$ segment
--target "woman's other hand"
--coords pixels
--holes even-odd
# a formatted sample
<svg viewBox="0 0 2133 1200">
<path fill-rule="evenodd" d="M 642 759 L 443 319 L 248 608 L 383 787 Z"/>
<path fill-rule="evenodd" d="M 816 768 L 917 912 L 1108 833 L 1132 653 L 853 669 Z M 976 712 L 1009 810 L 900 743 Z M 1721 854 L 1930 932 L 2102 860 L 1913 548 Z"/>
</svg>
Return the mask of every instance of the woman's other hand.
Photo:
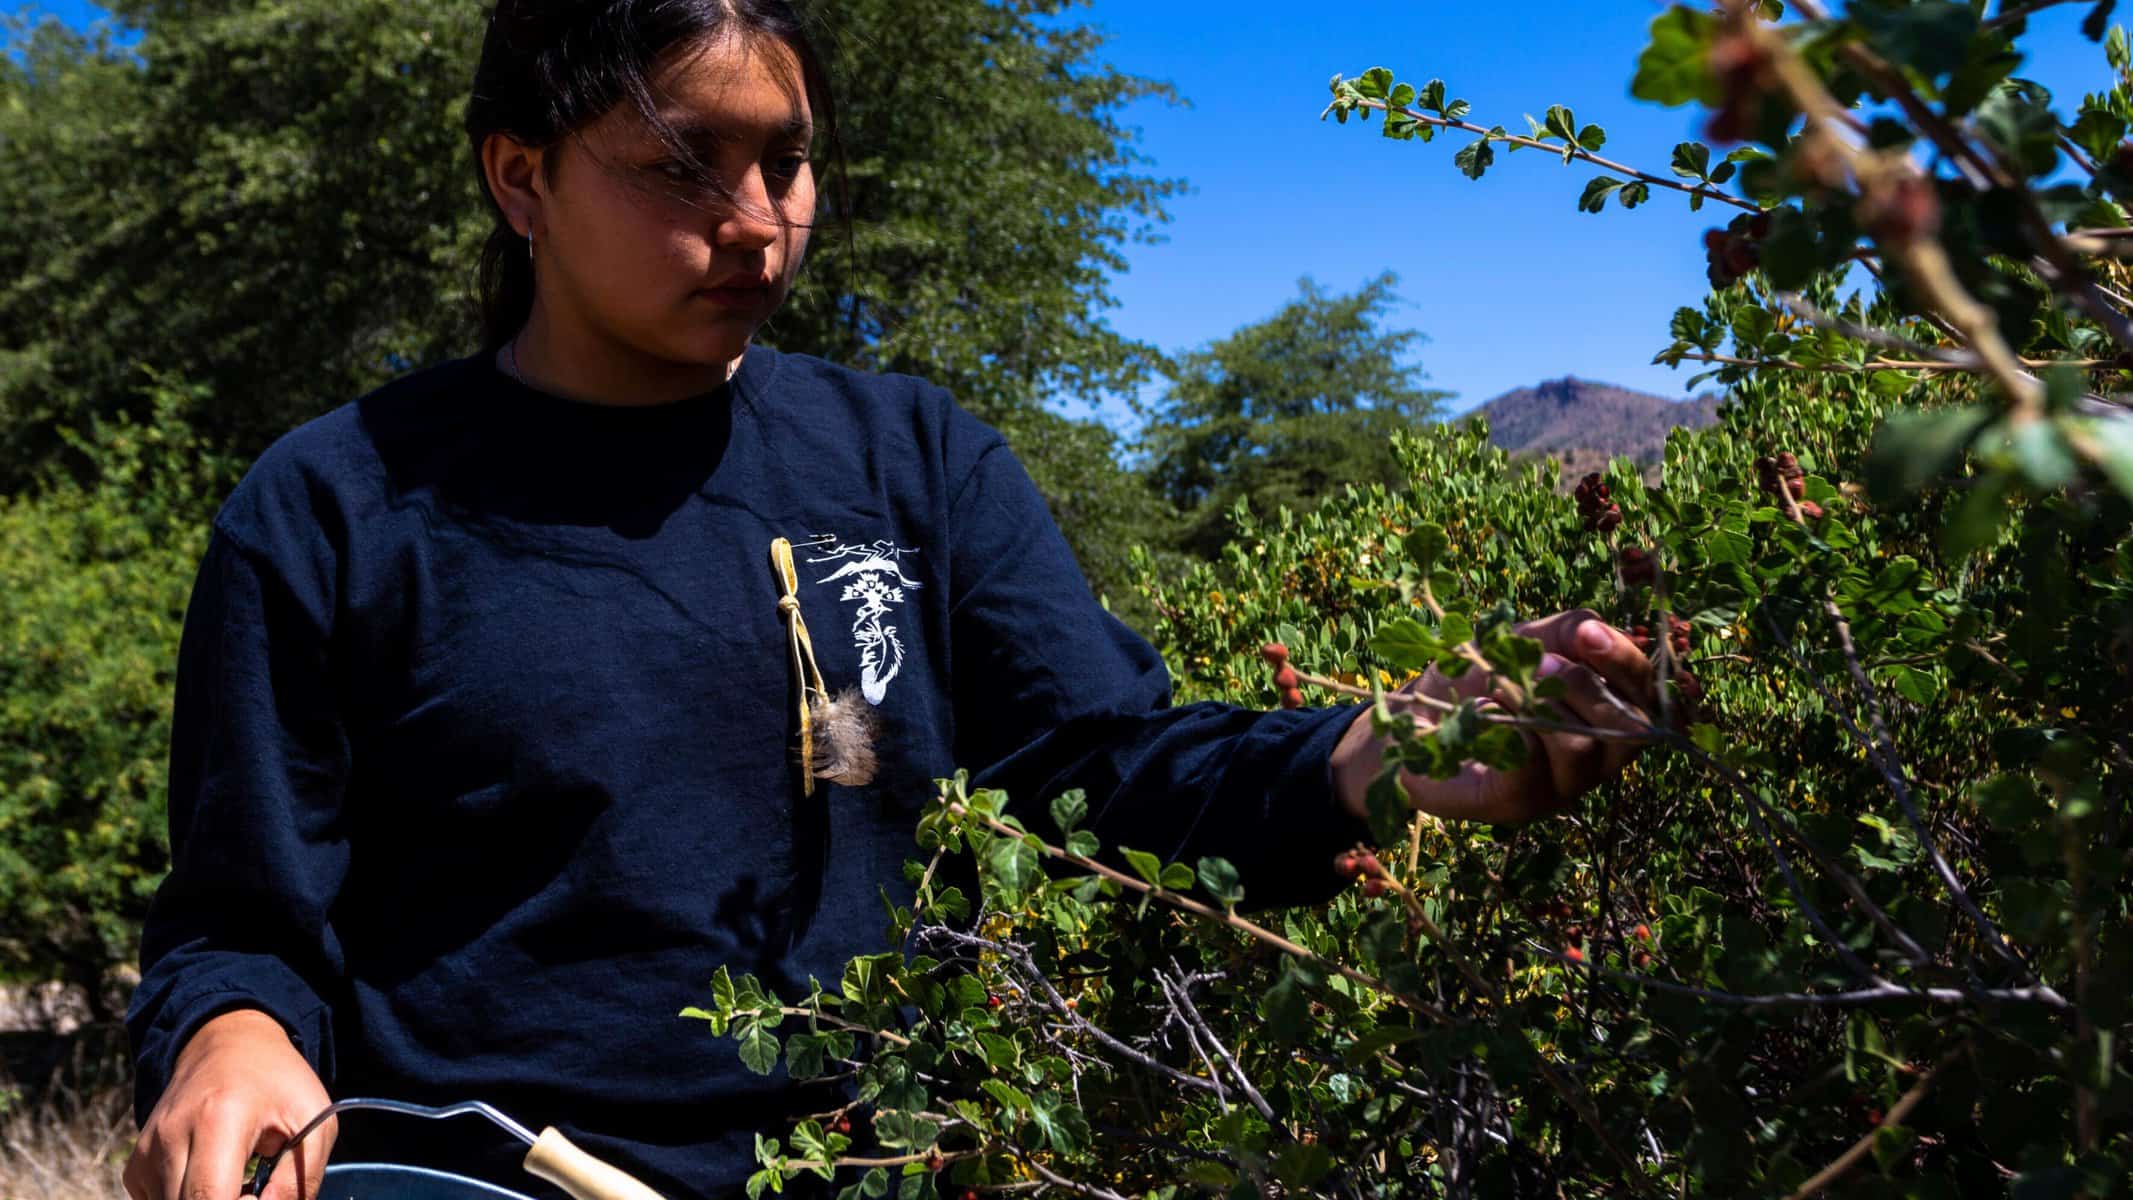
<svg viewBox="0 0 2133 1200">
<path fill-rule="evenodd" d="M 236 1009 L 203 1023 L 180 1051 L 170 1084 L 146 1120 L 122 1175 L 130 1200 L 235 1200 L 243 1184 L 247 1157 L 274 1155 L 292 1135 L 331 1103 L 325 1087 L 276 1019 L 257 1009 Z M 317 1194 L 338 1123 L 330 1118 L 285 1155 L 267 1184 L 262 1200 L 312 1200 Z"/>
<path fill-rule="evenodd" d="M 1524 730 L 1529 759 L 1521 769 L 1505 771 L 1469 762 L 1448 779 L 1434 779 L 1403 771 L 1399 777 L 1413 807 L 1443 818 L 1511 823 L 1558 811 L 1595 786 L 1617 775 L 1647 742 L 1641 739 L 1598 737 L 1582 732 Z M 1562 722 L 1621 734 L 1640 733 L 1657 706 L 1651 663 L 1623 632 L 1603 622 L 1592 611 L 1577 608 L 1516 626 L 1517 633 L 1543 643 L 1541 675 L 1562 678 L 1568 690 L 1556 706 Z M 1367 819 L 1366 793 L 1392 740 L 1374 735 L 1367 706 L 1350 726 L 1332 754 L 1333 783 L 1341 804 L 1357 817 Z M 1398 690 L 1449 702 L 1483 695 L 1492 680 L 1477 667 L 1454 680 L 1433 668 Z M 1424 705 L 1399 705 L 1423 727 L 1432 726 L 1438 713 Z M 1501 689 L 1487 697 L 1508 704 Z"/>
</svg>

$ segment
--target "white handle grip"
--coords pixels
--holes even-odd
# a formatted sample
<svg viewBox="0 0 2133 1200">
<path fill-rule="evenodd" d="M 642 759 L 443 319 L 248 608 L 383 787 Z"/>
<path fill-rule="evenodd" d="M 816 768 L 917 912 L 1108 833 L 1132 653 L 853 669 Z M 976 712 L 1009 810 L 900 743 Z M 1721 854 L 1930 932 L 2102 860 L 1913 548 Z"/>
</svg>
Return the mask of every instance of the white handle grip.
<svg viewBox="0 0 2133 1200">
<path fill-rule="evenodd" d="M 552 1126 L 544 1129 L 525 1157 L 523 1165 L 528 1172 L 558 1185 L 577 1200 L 663 1200 L 660 1194 L 630 1175 L 577 1147 Z"/>
</svg>

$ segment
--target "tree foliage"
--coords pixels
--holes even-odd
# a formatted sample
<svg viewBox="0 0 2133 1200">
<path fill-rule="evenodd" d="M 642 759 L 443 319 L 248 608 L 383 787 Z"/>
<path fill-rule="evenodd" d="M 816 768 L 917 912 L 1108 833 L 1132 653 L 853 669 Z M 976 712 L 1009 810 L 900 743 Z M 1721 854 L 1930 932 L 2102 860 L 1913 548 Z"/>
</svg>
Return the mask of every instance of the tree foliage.
<svg viewBox="0 0 2133 1200">
<path fill-rule="evenodd" d="M 1416 331 L 1386 329 L 1383 322 L 1398 303 L 1396 276 L 1387 271 L 1346 296 L 1330 294 L 1307 278 L 1299 282 L 1299 296 L 1271 316 L 1179 358 L 1170 372 L 1172 383 L 1141 436 L 1149 484 L 1187 521 L 1178 545 L 1201 559 L 1214 559 L 1228 538 L 1232 511 L 1241 503 L 1263 518 L 1281 507 L 1307 508 L 1349 483 L 1395 483 L 1400 475 L 1389 448 L 1391 434 L 1433 419 L 1447 393 L 1419 387 L 1420 369 L 1408 359 L 1425 337 Z"/>
</svg>

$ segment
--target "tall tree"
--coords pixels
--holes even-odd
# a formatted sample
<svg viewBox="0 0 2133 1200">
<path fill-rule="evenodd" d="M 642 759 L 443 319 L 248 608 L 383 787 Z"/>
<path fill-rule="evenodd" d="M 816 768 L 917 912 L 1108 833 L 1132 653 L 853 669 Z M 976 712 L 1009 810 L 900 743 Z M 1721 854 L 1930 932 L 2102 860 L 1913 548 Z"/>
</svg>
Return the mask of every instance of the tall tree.
<svg viewBox="0 0 2133 1200">
<path fill-rule="evenodd" d="M 1396 274 L 1385 272 L 1348 295 L 1331 295 L 1307 277 L 1299 282 L 1299 295 L 1271 316 L 1180 358 L 1171 373 L 1172 383 L 1141 435 L 1148 480 L 1157 494 L 1184 514 L 1180 549 L 1213 561 L 1229 535 L 1228 513 L 1241 500 L 1262 518 L 1281 506 L 1304 509 L 1348 483 L 1403 483 L 1389 445 L 1389 434 L 1435 418 L 1450 393 L 1418 386 L 1424 375 L 1409 355 L 1427 337 L 1416 331 L 1385 328 L 1385 318 L 1398 302 Z"/>
<path fill-rule="evenodd" d="M 33 35 L 16 28 L 0 61 L 0 487 L 21 483 L 60 445 L 54 431 L 93 414 L 142 408 L 143 365 L 209 388 L 211 435 L 238 453 L 398 372 L 473 348 L 472 269 L 487 224 L 458 126 L 484 18 L 468 0 L 112 0 L 112 13 L 140 36 L 127 48 L 96 44 L 48 25 Z M 1116 112 L 1168 87 L 1103 65 L 1100 33 L 1067 19 L 1070 0 L 814 0 L 846 127 L 849 208 L 826 180 L 827 216 L 796 294 L 762 334 L 768 343 L 864 367 L 915 372 L 948 386 L 979 415 L 1004 425 L 1054 395 L 1094 396 L 1138 386 L 1159 356 L 1106 325 L 1106 280 L 1124 245 L 1167 218 L 1160 205 L 1180 185 L 1148 174 Z M 1071 490 L 1118 485 L 1033 458 L 1030 467 L 1057 502 Z M 1069 528 L 1087 562 L 1100 526 Z"/>
</svg>

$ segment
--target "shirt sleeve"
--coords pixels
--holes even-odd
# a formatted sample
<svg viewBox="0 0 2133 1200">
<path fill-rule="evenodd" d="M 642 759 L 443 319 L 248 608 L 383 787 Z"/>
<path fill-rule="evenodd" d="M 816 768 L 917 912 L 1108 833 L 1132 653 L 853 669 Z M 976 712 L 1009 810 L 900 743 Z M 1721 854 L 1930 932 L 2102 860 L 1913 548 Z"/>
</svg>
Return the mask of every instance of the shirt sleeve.
<svg viewBox="0 0 2133 1200">
<path fill-rule="evenodd" d="M 1105 862 L 1123 866 L 1115 851 L 1123 845 L 1189 864 L 1210 855 L 1228 859 L 1241 873 L 1247 909 L 1327 902 L 1347 883 L 1332 867 L 1338 851 L 1369 838 L 1368 827 L 1336 804 L 1329 756 L 1360 706 L 1259 711 L 1209 701 L 1173 708 L 1170 674 L 1154 649 L 1095 600 L 1061 532 L 1024 468 L 995 432 L 952 499 L 951 628 L 958 761 L 972 769 L 971 786 L 1004 789 L 1012 811 L 1035 831 L 1050 831 L 1049 800 L 1072 787 L 1084 788 Z"/>
<path fill-rule="evenodd" d="M 187 609 L 176 671 L 169 791 L 171 866 L 144 919 L 140 957 L 143 974 L 125 1018 L 136 1066 L 135 1117 L 142 1122 L 168 1086 L 179 1051 L 202 1023 L 227 1010 L 252 1007 L 276 1017 L 317 1074 L 330 1085 L 334 1068 L 331 1012 L 321 996 L 321 981 L 337 976 L 341 957 L 327 917 L 349 862 L 339 811 L 350 755 L 327 666 L 331 603 L 304 571 L 281 571 L 218 527 L 210 542 Z"/>
</svg>

